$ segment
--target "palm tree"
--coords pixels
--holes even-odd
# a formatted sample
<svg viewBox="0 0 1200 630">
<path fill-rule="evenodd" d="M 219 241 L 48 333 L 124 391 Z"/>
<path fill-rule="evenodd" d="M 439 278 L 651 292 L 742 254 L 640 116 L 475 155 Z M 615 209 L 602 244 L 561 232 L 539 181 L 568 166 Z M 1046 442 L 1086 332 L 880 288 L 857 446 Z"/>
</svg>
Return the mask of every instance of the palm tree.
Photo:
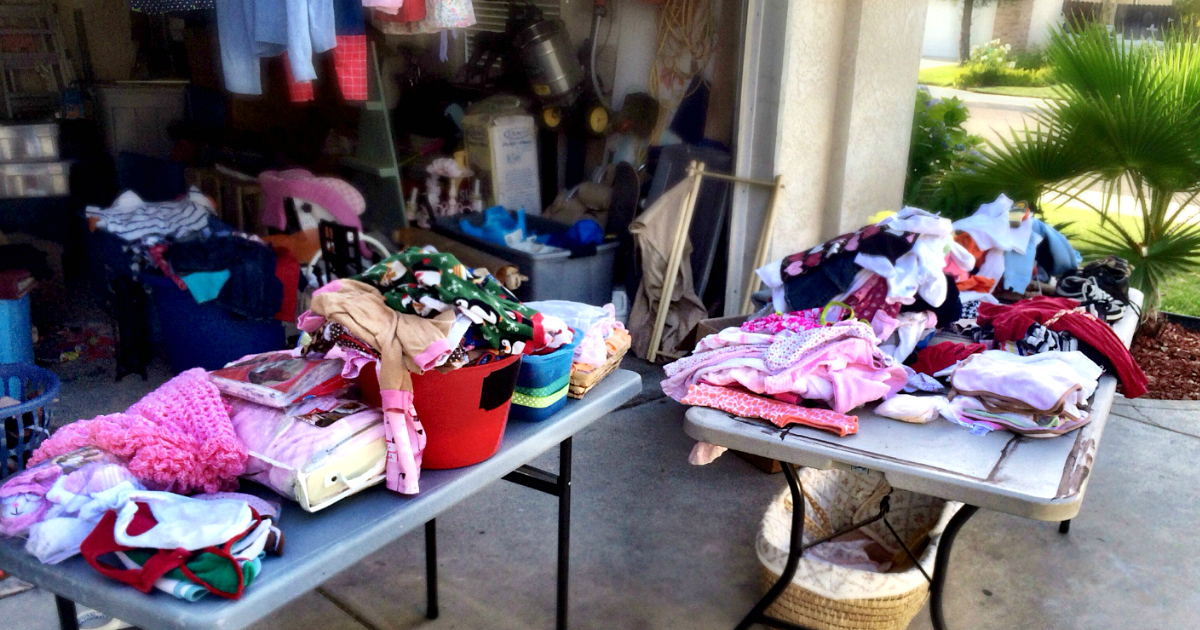
<svg viewBox="0 0 1200 630">
<path fill-rule="evenodd" d="M 1134 265 L 1131 284 L 1146 294 L 1144 313 L 1148 318 L 1157 312 L 1161 287 L 1169 276 L 1200 267 L 1200 223 L 1194 222 L 1200 190 L 1200 39 L 1195 32 L 1170 34 L 1161 45 L 1136 46 L 1110 36 L 1101 26 L 1076 33 L 1055 32 L 1045 54 L 1058 82 L 1056 96 L 1034 115 L 1034 124 L 986 147 L 978 164 L 945 174 L 928 192 L 933 206 L 952 216 L 964 214 L 1003 191 L 1011 197 L 1035 200 L 1056 196 L 1099 212 L 1102 228 L 1086 236 L 1081 248 L 1087 253 L 1120 255 Z M 1085 201 L 1083 191 L 1100 191 L 1102 201 L 1098 204 Z M 1120 212 L 1137 217 L 1136 225 L 1116 220 Z"/>
</svg>

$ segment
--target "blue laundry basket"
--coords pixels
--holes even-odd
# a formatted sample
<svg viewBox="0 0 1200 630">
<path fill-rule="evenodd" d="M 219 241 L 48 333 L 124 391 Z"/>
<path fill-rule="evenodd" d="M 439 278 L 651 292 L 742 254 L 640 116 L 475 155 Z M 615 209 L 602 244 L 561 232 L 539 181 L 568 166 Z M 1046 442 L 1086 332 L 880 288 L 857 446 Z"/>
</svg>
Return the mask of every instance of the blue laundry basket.
<svg viewBox="0 0 1200 630">
<path fill-rule="evenodd" d="M 0 365 L 0 396 L 7 396 L 21 402 L 15 405 L 0 407 L 0 426 L 2 430 L 0 442 L 0 479 L 24 469 L 32 453 L 50 433 L 51 405 L 60 394 L 60 382 L 56 375 L 49 371 L 30 364 L 10 363 Z"/>
<path fill-rule="evenodd" d="M 168 361 L 173 372 L 178 373 L 194 367 L 201 367 L 209 371 L 222 368 L 228 363 L 248 355 L 284 349 L 286 345 L 286 334 L 282 322 L 275 320 L 258 321 L 241 318 L 231 313 L 214 301 L 198 304 L 189 292 L 178 288 L 170 279 L 160 276 L 145 275 L 142 279 L 150 287 L 152 299 Z"/>
<path fill-rule="evenodd" d="M 576 330 L 572 342 L 550 353 L 543 355 L 525 355 L 522 359 L 510 410 L 510 418 L 514 420 L 527 421 L 540 421 L 548 418 L 565 406 L 570 383 L 570 377 L 574 351 L 582 339 L 582 334 Z"/>
<path fill-rule="evenodd" d="M 30 306 L 30 296 L 26 295 L 14 300 L 0 300 L 0 363 L 25 363 L 32 364 L 34 360 L 34 351 L 32 337 L 32 324 Z"/>
</svg>

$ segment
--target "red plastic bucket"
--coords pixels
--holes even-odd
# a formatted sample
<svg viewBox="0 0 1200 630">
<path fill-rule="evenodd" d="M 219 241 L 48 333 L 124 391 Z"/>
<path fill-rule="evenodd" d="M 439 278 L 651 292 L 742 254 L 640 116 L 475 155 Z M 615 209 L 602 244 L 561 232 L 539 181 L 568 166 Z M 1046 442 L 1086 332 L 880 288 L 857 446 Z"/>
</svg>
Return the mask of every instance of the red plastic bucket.
<svg viewBox="0 0 1200 630">
<path fill-rule="evenodd" d="M 414 391 L 414 406 L 426 433 L 426 444 L 422 457 L 422 469 L 445 469 L 465 467 L 484 461 L 496 453 L 501 443 L 519 370 L 520 355 L 513 355 L 478 365 L 466 367 L 444 373 L 435 370 L 412 376 Z"/>
</svg>

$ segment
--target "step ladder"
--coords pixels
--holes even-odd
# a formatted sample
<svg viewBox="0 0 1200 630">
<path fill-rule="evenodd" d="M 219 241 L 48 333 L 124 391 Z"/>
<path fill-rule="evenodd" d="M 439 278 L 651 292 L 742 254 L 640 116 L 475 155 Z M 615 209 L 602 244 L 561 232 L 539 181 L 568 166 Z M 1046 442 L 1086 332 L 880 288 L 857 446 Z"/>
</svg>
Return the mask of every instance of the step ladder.
<svg viewBox="0 0 1200 630">
<path fill-rule="evenodd" d="M 51 115 L 58 109 L 63 89 L 75 81 L 74 71 L 63 46 L 55 9 L 48 0 L 42 2 L 19 4 L 0 3 L 0 92 L 3 98 L 3 113 L 6 118 L 39 118 Z"/>
</svg>

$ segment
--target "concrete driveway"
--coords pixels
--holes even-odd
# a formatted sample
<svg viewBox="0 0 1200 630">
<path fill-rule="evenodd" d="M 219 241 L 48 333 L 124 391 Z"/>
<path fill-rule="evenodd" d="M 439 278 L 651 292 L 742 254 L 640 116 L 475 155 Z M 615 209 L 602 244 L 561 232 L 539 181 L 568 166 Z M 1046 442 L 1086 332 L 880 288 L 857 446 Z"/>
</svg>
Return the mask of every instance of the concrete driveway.
<svg viewBox="0 0 1200 630">
<path fill-rule="evenodd" d="M 932 95 L 939 98 L 957 97 L 964 102 L 971 114 L 964 126 L 968 131 L 994 143 L 1002 137 L 1010 138 L 1012 129 L 1023 129 L 1026 125 L 1033 126 L 1034 122 L 1032 115 L 1037 107 L 1043 104 L 1043 99 L 984 94 L 944 87 L 926 86 Z"/>
<path fill-rule="evenodd" d="M 1069 535 L 1060 535 L 1055 525 L 984 511 L 967 524 L 956 543 L 947 590 L 946 620 L 957 630 L 1110 630 L 1200 627 L 1200 571 L 1193 534 L 1200 517 L 1200 403 L 1117 399 L 1093 472 L 1088 495 Z M 692 443 L 680 430 L 685 407 L 663 397 L 657 385 L 662 369 L 628 357 L 623 366 L 644 373 L 644 395 L 576 437 L 572 546 L 572 627 L 578 629 L 649 629 L 728 630 L 761 594 L 754 540 L 761 516 L 770 498 L 786 486 L 781 475 L 766 475 L 730 453 L 706 467 L 686 463 Z M 265 630 L 540 629 L 554 627 L 554 500 L 515 485 L 498 483 L 439 518 L 442 615 L 436 622 L 424 620 L 423 537 L 410 535 L 293 603 L 256 628 Z M 9 630 L 52 630 L 58 627 L 50 593 L 33 591 L 0 600 L 0 627 Z M 120 389 L 151 389 L 154 384 L 126 378 Z M 910 629 L 931 628 L 924 611 Z M 549 454 L 535 464 L 554 469 L 556 456 Z M 119 403 L 93 399 L 97 413 Z M 84 399 L 90 393 L 74 382 L 70 393 Z M 95 386 L 112 388 L 108 378 L 95 380 Z"/>
</svg>

